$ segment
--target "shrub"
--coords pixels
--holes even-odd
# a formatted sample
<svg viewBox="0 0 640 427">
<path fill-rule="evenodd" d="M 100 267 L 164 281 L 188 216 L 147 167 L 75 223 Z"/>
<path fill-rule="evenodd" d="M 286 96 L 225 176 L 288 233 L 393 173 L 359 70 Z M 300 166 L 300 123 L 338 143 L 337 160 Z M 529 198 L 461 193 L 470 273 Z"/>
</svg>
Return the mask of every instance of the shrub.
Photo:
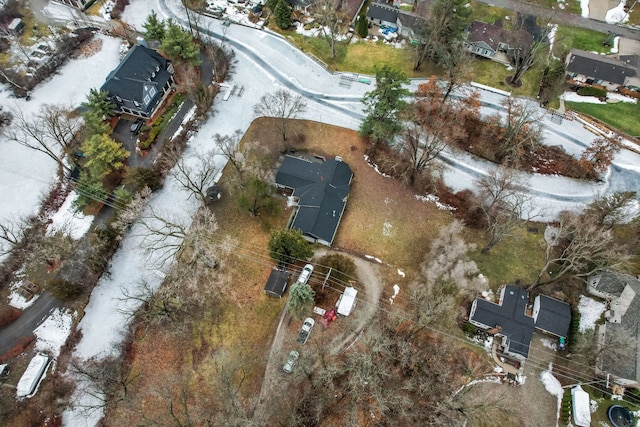
<svg viewBox="0 0 640 427">
<path fill-rule="evenodd" d="M 68 281 L 63 279 L 55 279 L 50 285 L 49 290 L 55 297 L 63 302 L 69 302 L 74 301 L 80 297 L 83 293 L 83 289 L 81 285 L 74 283 Z"/>
<path fill-rule="evenodd" d="M 125 185 L 133 187 L 132 191 L 135 192 L 144 188 L 145 186 L 150 188 L 153 191 L 160 189 L 163 183 L 163 178 L 161 173 L 153 167 L 153 169 L 145 168 L 128 168 L 124 178 Z"/>
<path fill-rule="evenodd" d="M 0 307 L 0 327 L 1 327 L 10 323 L 14 320 L 20 315 L 20 311 L 13 307 L 7 305 Z"/>
<path fill-rule="evenodd" d="M 581 87 L 578 91 L 577 93 L 582 96 L 594 96 L 598 98 L 606 98 L 607 92 L 605 89 L 602 89 L 590 86 L 586 86 L 588 87 Z"/>
<path fill-rule="evenodd" d="M 329 254 L 331 255 L 326 255 L 319 259 L 317 271 L 324 275 L 331 269 L 331 278 L 335 279 L 342 282 L 347 282 L 355 276 L 356 268 L 355 264 L 352 259 L 344 255 L 338 254 Z"/>
</svg>

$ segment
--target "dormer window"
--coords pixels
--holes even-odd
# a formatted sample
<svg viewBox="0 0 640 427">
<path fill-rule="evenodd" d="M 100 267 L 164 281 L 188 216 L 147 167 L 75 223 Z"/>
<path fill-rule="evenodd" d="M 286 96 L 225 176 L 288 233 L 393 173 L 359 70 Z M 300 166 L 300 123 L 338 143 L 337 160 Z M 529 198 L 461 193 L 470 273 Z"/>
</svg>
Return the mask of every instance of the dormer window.
<svg viewBox="0 0 640 427">
<path fill-rule="evenodd" d="M 158 65 L 156 65 L 155 71 L 158 72 L 160 70 L 160 66 Z"/>
<path fill-rule="evenodd" d="M 155 78 L 156 74 L 156 72 L 152 72 L 151 77 L 151 78 Z"/>
<path fill-rule="evenodd" d="M 134 100 L 133 102 L 136 107 L 138 107 L 141 105 L 136 101 Z"/>
<path fill-rule="evenodd" d="M 122 103 L 122 99 L 118 96 L 116 96 L 116 100 L 118 103 Z"/>
</svg>

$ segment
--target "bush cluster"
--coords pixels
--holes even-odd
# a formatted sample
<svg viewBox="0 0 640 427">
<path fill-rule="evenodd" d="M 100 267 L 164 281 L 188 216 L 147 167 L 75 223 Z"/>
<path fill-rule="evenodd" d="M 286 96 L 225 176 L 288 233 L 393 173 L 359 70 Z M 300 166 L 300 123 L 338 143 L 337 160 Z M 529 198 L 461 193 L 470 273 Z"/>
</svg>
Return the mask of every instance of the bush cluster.
<svg viewBox="0 0 640 427">
<path fill-rule="evenodd" d="M 604 99 L 607 95 L 607 91 L 604 89 L 602 89 L 595 87 L 590 86 L 587 86 L 579 88 L 577 93 L 581 96 L 594 96 L 600 99 Z"/>
</svg>

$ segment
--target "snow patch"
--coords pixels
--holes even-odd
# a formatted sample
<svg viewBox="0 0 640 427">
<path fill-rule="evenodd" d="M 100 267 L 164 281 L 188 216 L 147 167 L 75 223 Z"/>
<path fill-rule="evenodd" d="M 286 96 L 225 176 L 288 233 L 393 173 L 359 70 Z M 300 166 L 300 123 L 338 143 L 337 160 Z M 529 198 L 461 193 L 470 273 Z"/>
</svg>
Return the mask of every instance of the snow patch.
<svg viewBox="0 0 640 427">
<path fill-rule="evenodd" d="M 390 223 L 385 221 L 383 225 L 383 236 L 388 237 L 390 237 L 392 233 L 391 234 L 392 224 Z"/>
<path fill-rule="evenodd" d="M 50 218 L 51 222 L 47 228 L 46 235 L 52 235 L 56 233 L 60 233 L 65 234 L 76 240 L 82 238 L 87 232 L 93 223 L 94 217 L 90 215 L 85 215 L 80 212 L 75 212 L 73 206 L 74 201 L 78 199 L 78 194 L 72 191 L 67 197 L 62 205 L 56 213 Z"/>
<path fill-rule="evenodd" d="M 35 346 L 36 350 L 48 353 L 55 358 L 59 356 L 61 347 L 64 345 L 70 333 L 73 322 L 73 317 L 70 313 L 64 312 L 59 307 L 33 331 L 37 338 Z"/>
<path fill-rule="evenodd" d="M 616 36 L 614 39 L 613 44 L 610 51 L 612 53 L 617 53 L 619 52 L 619 48 L 620 36 Z"/>
<path fill-rule="evenodd" d="M 395 284 L 394 283 L 393 290 L 394 288 L 394 293 L 389 299 L 390 304 L 393 304 L 394 299 L 395 299 L 398 294 L 400 290 L 400 289 L 399 285 Z"/>
<path fill-rule="evenodd" d="M 379 174 L 386 178 L 391 178 L 391 176 L 384 173 L 379 170 L 378 166 L 371 161 L 369 156 L 368 155 L 364 155 L 364 158 L 367 164 L 371 167 Z"/>
<path fill-rule="evenodd" d="M 22 282 L 20 281 L 13 284 L 11 288 L 12 290 L 8 298 L 8 304 L 13 307 L 18 309 L 23 310 L 35 303 L 35 302 L 39 297 L 39 295 L 35 295 L 34 297 L 29 300 L 26 299 L 22 296 L 17 293 L 17 289 L 21 286 Z"/>
<path fill-rule="evenodd" d="M 550 44 L 549 51 L 553 53 L 553 49 L 556 37 L 558 26 L 557 24 L 548 24 L 551 28 L 548 34 L 549 44 Z"/>
<path fill-rule="evenodd" d="M 619 24 L 628 22 L 629 18 L 629 14 L 625 12 L 624 7 L 626 3 L 626 0 L 621 0 L 619 4 L 614 8 L 608 10 L 605 16 L 605 21 L 610 24 Z"/>
<path fill-rule="evenodd" d="M 560 97 L 566 101 L 586 103 L 599 104 L 606 104 L 606 102 L 602 101 L 598 98 L 593 96 L 582 96 L 574 92 L 565 92 Z"/>
<path fill-rule="evenodd" d="M 578 309 L 580 316 L 579 332 L 583 333 L 589 330 L 595 329 L 596 322 L 600 319 L 602 314 L 606 308 L 605 304 L 588 297 L 581 295 L 579 300 Z"/>
<path fill-rule="evenodd" d="M 443 210 L 450 211 L 454 211 L 456 208 L 445 204 L 440 202 L 438 196 L 430 194 L 424 195 L 426 196 L 415 195 L 415 198 L 420 201 L 425 202 L 429 202 L 434 203 L 437 207 L 438 209 Z"/>
<path fill-rule="evenodd" d="M 557 345 L 556 341 L 548 338 L 541 338 L 540 340 L 543 346 L 552 350 L 556 351 L 557 349 Z"/>
<path fill-rule="evenodd" d="M 580 0 L 581 12 L 581 16 L 585 18 L 588 18 L 589 16 L 589 0 Z"/>
<path fill-rule="evenodd" d="M 369 255 L 364 255 L 366 259 L 374 261 L 379 264 L 382 264 L 382 262 L 379 258 Z"/>
<path fill-rule="evenodd" d="M 559 418 L 563 395 L 564 391 L 559 381 L 553 376 L 552 371 L 552 365 L 550 362 L 548 370 L 542 372 L 540 378 L 546 389 L 552 395 L 557 397 L 557 418 Z"/>
<path fill-rule="evenodd" d="M 637 103 L 637 99 L 629 97 L 622 95 L 623 94 L 609 92 L 607 95 L 607 101 L 612 100 L 628 103 L 638 104 Z"/>
<path fill-rule="evenodd" d="M 404 278 L 405 277 L 405 273 L 402 270 L 398 269 L 397 270 L 398 275 L 399 275 Z"/>
</svg>

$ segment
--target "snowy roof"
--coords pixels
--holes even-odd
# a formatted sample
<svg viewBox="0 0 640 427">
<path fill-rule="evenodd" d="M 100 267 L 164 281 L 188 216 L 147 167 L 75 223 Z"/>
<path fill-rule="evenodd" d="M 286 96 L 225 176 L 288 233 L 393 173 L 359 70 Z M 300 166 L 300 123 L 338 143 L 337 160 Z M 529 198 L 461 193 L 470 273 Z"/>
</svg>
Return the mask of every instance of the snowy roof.
<svg viewBox="0 0 640 427">
<path fill-rule="evenodd" d="M 36 387 L 42 376 L 48 364 L 49 360 L 48 356 L 42 354 L 38 354 L 33 357 L 19 381 L 16 388 L 18 397 L 25 397 L 30 395 L 35 391 Z"/>
<path fill-rule="evenodd" d="M 571 309 L 569 304 L 544 295 L 538 295 L 536 298 L 540 304 L 540 308 L 535 319 L 535 327 L 544 331 L 555 335 L 559 337 L 567 337 L 571 321 Z"/>
<path fill-rule="evenodd" d="M 353 173 L 348 164 L 340 160 L 332 159 L 321 161 L 312 161 L 298 157 L 286 156 L 283 161 L 276 175 L 276 185 L 293 189 L 293 194 L 298 200 L 298 210 L 290 228 L 299 230 L 306 236 L 325 242 L 329 245 L 332 243 L 348 198 Z"/>
<path fill-rule="evenodd" d="M 625 78 L 634 77 L 638 75 L 638 69 L 615 57 L 602 55 L 577 49 L 572 49 L 567 60 L 567 72 L 583 75 L 593 79 L 607 81 L 621 85 L 625 85 Z"/>
<path fill-rule="evenodd" d="M 573 420 L 575 425 L 579 427 L 588 427 L 591 425 L 590 406 L 590 399 L 589 394 L 584 391 L 579 385 L 571 389 Z"/>
</svg>

